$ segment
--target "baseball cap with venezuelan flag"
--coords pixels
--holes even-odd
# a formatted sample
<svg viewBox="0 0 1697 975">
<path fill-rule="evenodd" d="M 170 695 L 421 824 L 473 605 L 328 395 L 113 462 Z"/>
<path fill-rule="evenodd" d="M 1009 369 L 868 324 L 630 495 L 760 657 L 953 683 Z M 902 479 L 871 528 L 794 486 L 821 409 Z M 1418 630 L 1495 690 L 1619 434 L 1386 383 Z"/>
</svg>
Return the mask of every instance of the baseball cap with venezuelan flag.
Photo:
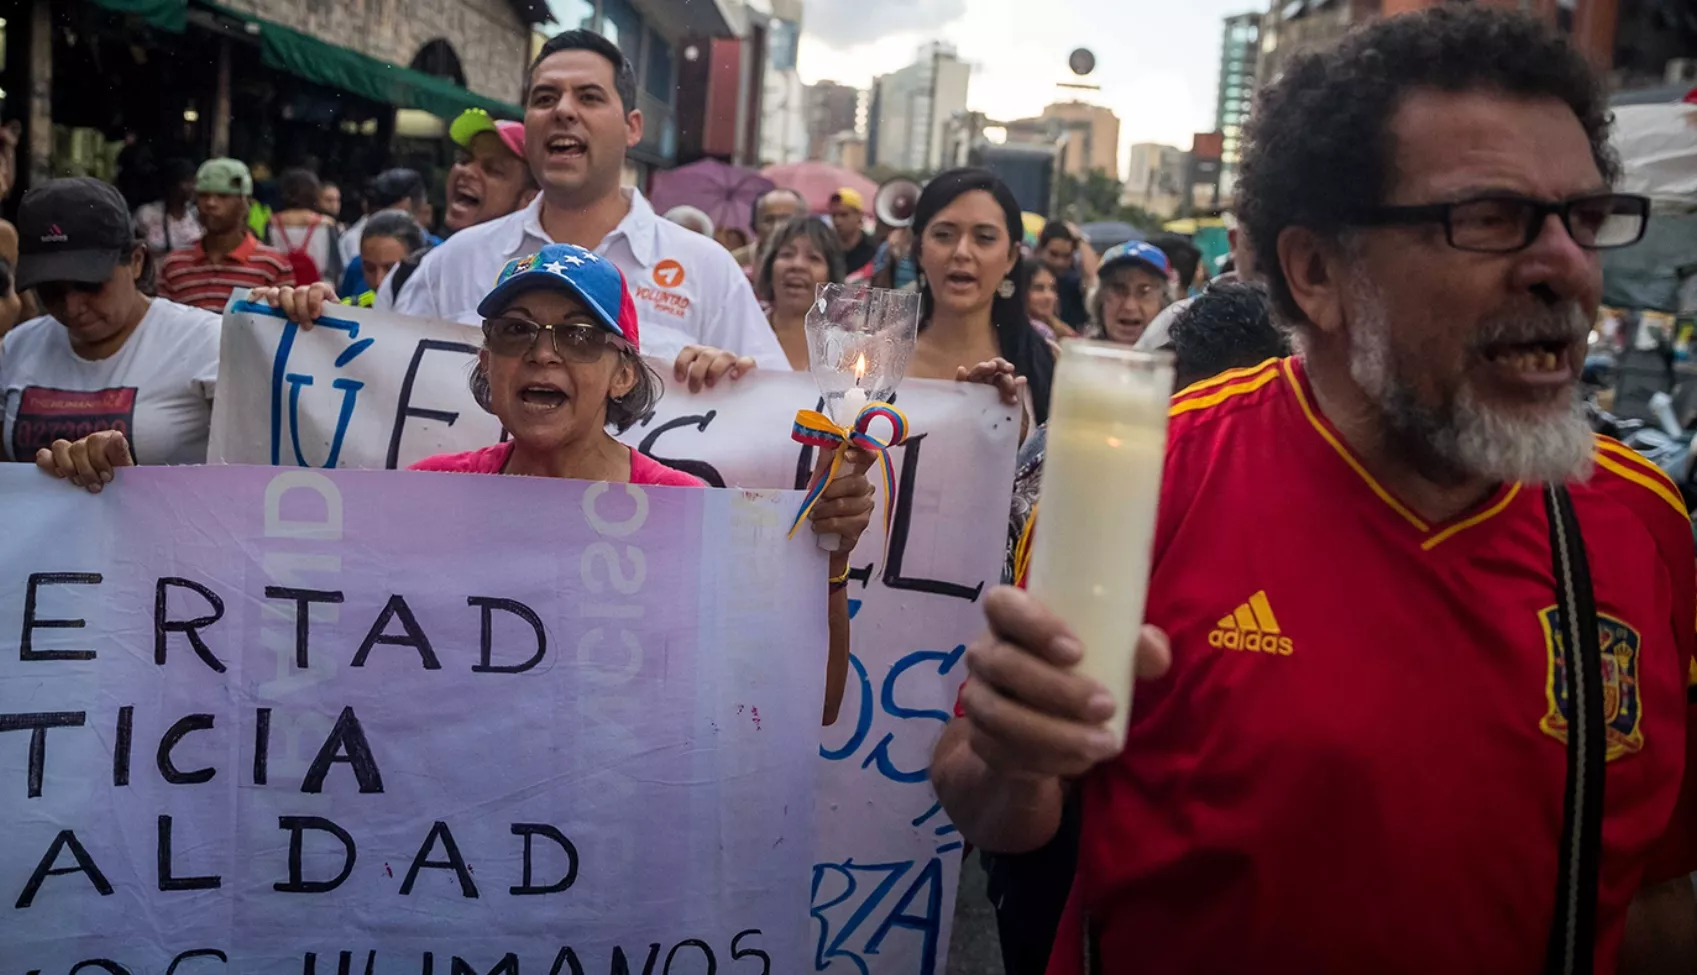
<svg viewBox="0 0 1697 975">
<path fill-rule="evenodd" d="M 601 327 L 623 341 L 633 351 L 640 352 L 639 327 L 635 307 L 621 271 L 609 261 L 585 249 L 569 244 L 549 244 L 535 254 L 510 260 L 502 269 L 493 288 L 478 305 L 477 312 L 485 318 L 495 318 L 521 294 L 537 290 L 555 290 L 567 293 L 582 303 Z"/>
</svg>

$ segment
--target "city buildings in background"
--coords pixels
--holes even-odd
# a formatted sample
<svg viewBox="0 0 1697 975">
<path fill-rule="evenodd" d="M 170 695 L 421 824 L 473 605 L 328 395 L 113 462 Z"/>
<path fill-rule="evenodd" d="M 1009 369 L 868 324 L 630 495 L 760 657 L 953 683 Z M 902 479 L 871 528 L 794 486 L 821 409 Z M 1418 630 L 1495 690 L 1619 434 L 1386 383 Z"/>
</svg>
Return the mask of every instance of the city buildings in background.
<svg viewBox="0 0 1697 975">
<path fill-rule="evenodd" d="M 1239 160 L 1239 143 L 1242 127 L 1248 118 L 1257 76 L 1257 62 L 1260 48 L 1259 37 L 1260 14 L 1252 12 L 1224 18 L 1215 128 L 1223 135 L 1220 181 L 1222 197 L 1230 198 Z"/>
<path fill-rule="evenodd" d="M 827 160 L 832 142 L 845 134 L 852 136 L 863 131 L 866 93 L 860 89 L 826 80 L 807 87 L 805 95 L 805 112 L 808 142 L 807 155 L 810 159 Z"/>
<path fill-rule="evenodd" d="M 1040 116 L 1003 123 L 1008 145 L 1052 145 L 1058 148 L 1060 173 L 1082 179 L 1092 172 L 1100 172 L 1118 181 L 1120 177 L 1119 154 L 1120 119 L 1107 107 L 1076 101 L 1048 105 Z"/>
<path fill-rule="evenodd" d="M 747 16 L 740 11 L 737 0 L 715 5 L 677 0 L 546 0 L 546 9 L 553 13 L 553 22 L 545 25 L 545 35 L 576 28 L 595 30 L 612 40 L 632 63 L 638 83 L 637 107 L 644 113 L 644 133 L 640 142 L 627 153 L 626 183 L 644 187 L 651 171 L 671 167 L 683 161 L 681 131 L 686 124 L 700 124 L 682 93 L 684 74 L 718 43 L 734 50 L 748 30 Z M 441 0 L 400 0 L 402 8 Z M 381 0 L 352 0 L 352 4 L 377 4 Z M 542 6 L 544 0 L 526 0 Z"/>
<path fill-rule="evenodd" d="M 802 24 L 802 0 L 765 0 L 769 7 L 765 12 L 766 46 L 757 155 L 760 164 L 787 164 L 808 158 L 807 90 L 796 71 L 798 49 Z"/>
<path fill-rule="evenodd" d="M 1224 142 L 1224 134 L 1217 132 L 1194 133 L 1191 149 L 1187 156 L 1186 174 L 1181 212 L 1187 216 L 1202 211 L 1217 211 L 1229 205 L 1229 200 L 1224 197 L 1221 177 Z"/>
<path fill-rule="evenodd" d="M 868 143 L 865 137 L 851 131 L 838 133 L 828 139 L 819 160 L 854 171 L 863 172 L 868 168 Z"/>
<path fill-rule="evenodd" d="M 759 166 L 763 150 L 770 147 L 765 124 L 770 110 L 779 140 L 800 138 L 800 128 L 792 114 L 801 100 L 785 89 L 793 78 L 799 34 L 800 4 L 766 0 L 680 0 L 685 6 L 723 10 L 728 27 L 724 32 L 689 34 L 681 45 L 676 91 L 678 147 L 675 163 L 682 164 L 709 157 L 741 166 Z M 767 102 L 769 91 L 777 102 L 776 109 Z"/>
<path fill-rule="evenodd" d="M 1121 202 L 1128 206 L 1134 206 L 1157 215 L 1166 216 L 1178 213 L 1184 202 L 1184 191 L 1188 165 L 1188 153 L 1176 147 L 1153 143 L 1139 143 L 1131 146 L 1128 155 L 1128 167 Z"/>
<path fill-rule="evenodd" d="M 1573 43 L 1607 77 L 1610 87 L 1616 91 L 1675 84 L 1690 80 L 1691 60 L 1697 52 L 1697 29 L 1690 20 L 1691 0 L 1479 0 L 1479 2 L 1526 11 L 1544 18 L 1571 36 Z M 1262 85 L 1277 77 L 1285 63 L 1297 53 L 1336 40 L 1353 25 L 1374 19 L 1434 6 L 1446 0 L 1274 0 L 1260 24 L 1258 79 Z"/>
<path fill-rule="evenodd" d="M 971 67 L 959 59 L 953 46 L 939 42 L 923 46 L 912 64 L 874 81 L 868 128 L 868 164 L 908 172 L 936 171 L 944 155 L 946 131 L 950 118 L 965 112 Z"/>
</svg>

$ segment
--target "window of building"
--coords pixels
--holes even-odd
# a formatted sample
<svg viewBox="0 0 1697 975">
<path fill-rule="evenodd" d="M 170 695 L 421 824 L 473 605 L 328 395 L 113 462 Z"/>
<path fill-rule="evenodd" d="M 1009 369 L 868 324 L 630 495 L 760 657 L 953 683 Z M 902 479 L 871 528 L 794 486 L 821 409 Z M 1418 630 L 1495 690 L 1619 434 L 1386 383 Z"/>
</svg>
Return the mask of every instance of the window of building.
<svg viewBox="0 0 1697 975">
<path fill-rule="evenodd" d="M 593 28 L 595 9 L 593 0 L 547 0 L 548 7 L 555 19 L 553 23 L 544 25 L 540 28 L 550 35 L 568 30 L 583 28 Z"/>
<path fill-rule="evenodd" d="M 776 19 L 771 21 L 769 35 L 769 64 L 772 69 L 780 71 L 794 69 L 797 63 L 799 39 L 799 28 L 797 24 L 786 20 Z"/>
<path fill-rule="evenodd" d="M 633 65 L 640 64 L 642 40 L 644 25 L 641 17 L 627 0 L 603 0 L 603 12 L 604 20 L 600 31 L 616 44 Z"/>
<path fill-rule="evenodd" d="M 671 103 L 674 84 L 673 52 L 671 48 L 659 34 L 650 29 L 648 33 L 648 58 L 644 73 L 644 88 L 651 95 L 667 103 Z"/>
</svg>

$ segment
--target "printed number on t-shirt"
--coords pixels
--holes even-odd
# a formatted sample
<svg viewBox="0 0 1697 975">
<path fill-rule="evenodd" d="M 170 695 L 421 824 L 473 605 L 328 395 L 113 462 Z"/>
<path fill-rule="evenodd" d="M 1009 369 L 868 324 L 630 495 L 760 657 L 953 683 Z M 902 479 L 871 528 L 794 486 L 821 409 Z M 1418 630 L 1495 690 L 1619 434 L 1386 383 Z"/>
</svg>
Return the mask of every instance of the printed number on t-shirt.
<svg viewBox="0 0 1697 975">
<path fill-rule="evenodd" d="M 132 432 L 137 388 L 125 387 L 94 391 L 64 390 L 42 387 L 27 387 L 22 390 L 13 426 L 11 455 L 15 461 L 33 458 L 37 450 L 48 447 L 56 440 L 74 441 L 100 431 L 117 430 L 133 441 Z"/>
</svg>

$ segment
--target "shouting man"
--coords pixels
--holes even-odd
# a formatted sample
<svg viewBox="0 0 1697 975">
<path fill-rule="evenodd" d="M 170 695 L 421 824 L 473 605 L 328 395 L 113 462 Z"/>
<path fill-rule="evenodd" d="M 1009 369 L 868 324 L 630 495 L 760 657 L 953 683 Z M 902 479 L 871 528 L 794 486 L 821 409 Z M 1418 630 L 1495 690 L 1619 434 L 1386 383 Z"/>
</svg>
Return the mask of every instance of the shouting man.
<svg viewBox="0 0 1697 975">
<path fill-rule="evenodd" d="M 524 142 L 530 170 L 541 190 L 525 209 L 460 231 L 429 253 L 392 302 L 399 313 L 481 323 L 476 307 L 506 263 L 555 242 L 576 244 L 612 261 L 623 273 L 634 298 L 646 354 L 674 359 L 688 346 L 707 346 L 752 359 L 763 367 L 788 369 L 788 363 L 740 269 L 722 245 L 659 218 L 639 191 L 620 187 L 626 152 L 642 139 L 644 119 L 637 107 L 634 68 L 612 42 L 593 32 L 572 29 L 549 39 L 531 66 L 525 99 Z"/>
<path fill-rule="evenodd" d="M 1124 742 L 1104 730 L 1114 696 L 1068 667 L 1087 652 L 1053 613 L 1018 589 L 998 590 L 986 601 L 990 632 L 968 650 L 969 677 L 931 767 L 938 795 L 966 837 L 992 851 L 1033 851 L 1054 837 L 1069 792 L 1081 803 L 1076 884 L 1050 959 L 1050 973 L 1109 972 L 1498 972 L 1573 971 L 1692 971 L 1694 831 L 1687 716 L 1697 602 L 1691 525 L 1677 489 L 1642 457 L 1590 433 L 1575 388 L 1602 285 L 1599 250 L 1635 243 L 1645 227 L 1647 200 L 1614 194 L 1607 105 L 1584 60 L 1544 25 L 1491 7 L 1446 5 L 1373 23 L 1332 49 L 1298 56 L 1258 99 L 1238 185 L 1241 213 L 1282 323 L 1294 330 L 1298 356 L 1225 373 L 1174 397 L 1138 673 L 1143 677 Z"/>
</svg>

